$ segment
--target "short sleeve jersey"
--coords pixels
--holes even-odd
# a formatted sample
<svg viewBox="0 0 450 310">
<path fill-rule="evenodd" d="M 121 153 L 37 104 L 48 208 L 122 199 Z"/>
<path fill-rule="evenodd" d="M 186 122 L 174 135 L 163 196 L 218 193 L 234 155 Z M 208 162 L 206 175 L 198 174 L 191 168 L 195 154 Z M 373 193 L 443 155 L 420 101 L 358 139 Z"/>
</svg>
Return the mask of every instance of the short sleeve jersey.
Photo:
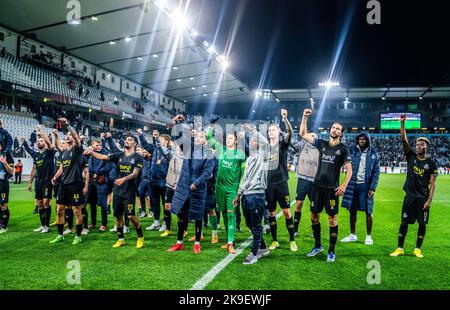
<svg viewBox="0 0 450 310">
<path fill-rule="evenodd" d="M 352 161 L 349 152 L 348 147 L 341 143 L 333 146 L 330 145 L 329 142 L 321 139 L 316 139 L 313 144 L 314 148 L 315 146 L 319 152 L 319 161 L 314 183 L 316 187 L 330 190 L 338 187 L 339 183 L 340 171 L 343 165 Z"/>
<path fill-rule="evenodd" d="M 407 175 L 403 190 L 408 194 L 416 197 L 425 198 L 429 197 L 429 193 L 430 176 L 438 176 L 438 168 L 436 164 L 432 159 L 428 157 L 424 159 L 419 159 L 414 151 L 411 149 L 406 153 L 407 165 Z"/>
<path fill-rule="evenodd" d="M 131 154 L 133 155 L 126 156 L 124 152 L 117 152 L 108 155 L 110 162 L 117 163 L 117 179 L 125 177 L 129 175 L 133 172 L 135 168 L 142 170 L 143 166 L 143 157 L 136 153 Z M 137 186 L 139 181 L 139 177 L 129 180 L 125 182 L 120 186 L 114 184 L 114 194 L 124 197 L 130 197 L 136 194 Z"/>
</svg>

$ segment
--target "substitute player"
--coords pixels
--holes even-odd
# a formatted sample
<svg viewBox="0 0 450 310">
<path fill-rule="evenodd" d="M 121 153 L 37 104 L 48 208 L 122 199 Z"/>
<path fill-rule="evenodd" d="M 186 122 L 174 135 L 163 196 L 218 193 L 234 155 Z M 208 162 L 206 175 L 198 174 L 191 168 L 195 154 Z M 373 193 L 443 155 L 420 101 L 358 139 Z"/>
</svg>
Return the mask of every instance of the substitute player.
<svg viewBox="0 0 450 310">
<path fill-rule="evenodd" d="M 407 174 L 406 181 L 403 188 L 406 194 L 403 201 L 402 214 L 402 219 L 399 231 L 398 240 L 398 248 L 389 255 L 395 257 L 400 255 L 404 255 L 404 243 L 408 229 L 408 224 L 413 224 L 417 221 L 419 225 L 416 246 L 413 252 L 416 257 L 420 258 L 424 258 L 421 249 L 424 239 L 429 218 L 429 214 L 436 186 L 436 179 L 438 175 L 438 169 L 436 163 L 429 157 L 427 157 L 427 150 L 430 142 L 427 138 L 421 137 L 416 140 L 415 152 L 410 146 L 407 139 L 405 127 L 406 115 L 400 115 L 401 128 L 400 132 L 404 151 L 407 162 Z"/>
<path fill-rule="evenodd" d="M 352 177 L 342 200 L 342 207 L 349 209 L 350 213 L 350 235 L 341 240 L 341 242 L 357 242 L 356 229 L 357 211 L 364 211 L 366 214 L 366 226 L 367 232 L 365 242 L 366 245 L 373 245 L 373 240 L 371 235 L 373 223 L 372 217 L 374 204 L 374 196 L 378 183 L 380 171 L 379 155 L 371 144 L 370 133 L 364 132 L 356 137 L 357 145 L 349 148 L 350 155 L 352 160 Z"/>
<path fill-rule="evenodd" d="M 307 133 L 307 121 L 313 110 L 306 109 L 303 114 L 300 132 L 301 137 L 306 140 L 317 148 L 319 152 L 319 164 L 313 185 L 311 208 L 311 217 L 313 234 L 315 239 L 315 245 L 311 252 L 307 256 L 312 257 L 324 251 L 321 240 L 320 213 L 325 209 L 328 215 L 329 224 L 330 244 L 328 252 L 327 262 L 335 262 L 335 247 L 338 235 L 338 224 L 339 196 L 342 196 L 345 192 L 352 175 L 352 171 L 351 160 L 348 149 L 341 141 L 344 131 L 344 126 L 340 123 L 333 123 L 330 130 L 328 141 L 320 139 L 315 139 L 312 135 Z M 345 181 L 339 186 L 340 170 L 344 164 L 346 169 Z"/>
<path fill-rule="evenodd" d="M 139 219 L 135 214 L 135 205 L 137 189 L 137 181 L 143 165 L 143 157 L 136 153 L 136 148 L 139 140 L 133 136 L 129 136 L 125 138 L 124 152 L 118 152 L 105 155 L 95 152 L 91 149 L 86 150 L 84 155 L 90 155 L 94 158 L 100 160 L 113 162 L 117 164 L 118 173 L 117 178 L 114 183 L 113 198 L 114 215 L 117 221 L 118 240 L 113 246 L 114 249 L 125 245 L 124 234 L 124 214 L 127 214 L 129 219 L 133 224 L 136 230 L 138 238 L 136 248 L 143 248 L 144 244 L 144 238 Z"/>
</svg>

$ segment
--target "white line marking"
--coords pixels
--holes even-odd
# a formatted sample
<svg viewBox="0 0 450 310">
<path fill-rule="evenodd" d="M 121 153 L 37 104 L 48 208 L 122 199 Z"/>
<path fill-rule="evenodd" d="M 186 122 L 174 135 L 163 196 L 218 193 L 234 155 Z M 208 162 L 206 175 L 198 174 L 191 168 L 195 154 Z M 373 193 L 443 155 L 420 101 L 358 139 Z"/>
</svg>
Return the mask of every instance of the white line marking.
<svg viewBox="0 0 450 310">
<path fill-rule="evenodd" d="M 227 255 L 224 259 L 217 264 L 208 272 L 193 285 L 190 290 L 203 290 L 217 275 L 221 271 L 230 263 L 249 246 L 252 242 L 252 236 L 242 243 L 236 251 L 236 254 L 231 254 Z M 283 212 L 281 210 L 276 216 L 277 220 L 282 216 Z M 295 204 L 295 200 L 290 203 L 291 208 Z"/>
</svg>

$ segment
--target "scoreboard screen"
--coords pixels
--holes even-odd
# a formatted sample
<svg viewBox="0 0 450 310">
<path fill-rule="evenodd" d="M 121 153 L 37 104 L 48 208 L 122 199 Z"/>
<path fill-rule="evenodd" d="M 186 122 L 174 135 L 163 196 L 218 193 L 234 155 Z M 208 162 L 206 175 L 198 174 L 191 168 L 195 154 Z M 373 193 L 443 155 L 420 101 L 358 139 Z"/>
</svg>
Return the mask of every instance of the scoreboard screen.
<svg viewBox="0 0 450 310">
<path fill-rule="evenodd" d="M 407 129 L 421 129 L 421 114 L 417 113 L 387 113 L 385 114 L 381 114 L 380 118 L 381 120 L 381 126 L 380 126 L 382 130 L 393 130 L 400 129 L 400 114 L 406 114 L 406 118 L 405 127 Z"/>
</svg>

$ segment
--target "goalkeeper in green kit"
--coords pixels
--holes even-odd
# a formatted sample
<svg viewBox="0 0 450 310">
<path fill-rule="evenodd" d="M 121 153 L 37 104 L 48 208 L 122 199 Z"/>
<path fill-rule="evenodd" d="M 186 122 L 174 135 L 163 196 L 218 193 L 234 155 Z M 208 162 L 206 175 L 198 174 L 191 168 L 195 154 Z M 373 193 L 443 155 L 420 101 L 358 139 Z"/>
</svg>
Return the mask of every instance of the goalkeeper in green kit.
<svg viewBox="0 0 450 310">
<path fill-rule="evenodd" d="M 220 213 L 222 212 L 228 239 L 227 244 L 223 245 L 222 248 L 227 249 L 229 253 L 236 254 L 236 251 L 234 247 L 234 237 L 236 225 L 235 206 L 233 205 L 233 201 L 237 194 L 239 187 L 241 178 L 243 174 L 244 165 L 246 158 L 244 151 L 238 150 L 237 145 L 237 135 L 235 132 L 226 134 L 226 147 L 217 142 L 214 137 L 213 128 L 209 127 L 207 132 L 206 137 L 211 148 L 215 150 L 219 163 L 217 175 L 215 194 L 217 206 Z"/>
</svg>

